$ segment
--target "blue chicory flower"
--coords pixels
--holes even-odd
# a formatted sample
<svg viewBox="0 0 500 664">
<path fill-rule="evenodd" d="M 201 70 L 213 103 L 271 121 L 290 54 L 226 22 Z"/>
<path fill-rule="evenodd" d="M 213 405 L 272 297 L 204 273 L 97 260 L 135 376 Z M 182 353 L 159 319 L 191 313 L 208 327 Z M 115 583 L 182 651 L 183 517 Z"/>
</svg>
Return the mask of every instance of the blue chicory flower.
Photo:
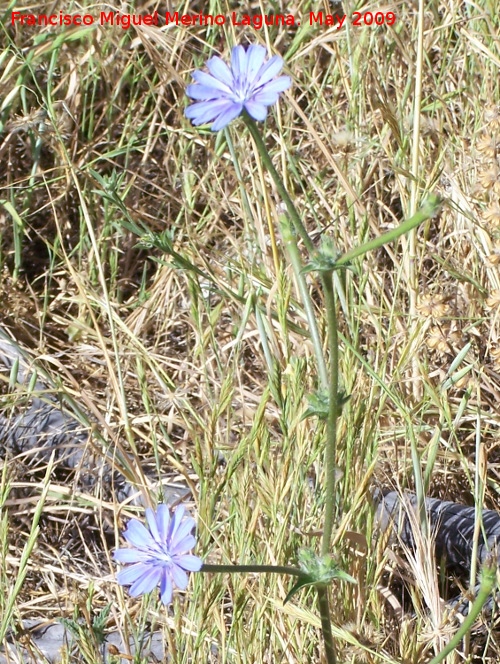
<svg viewBox="0 0 500 664">
<path fill-rule="evenodd" d="M 267 107 L 277 102 L 279 94 L 290 87 L 292 79 L 288 76 L 281 76 L 273 80 L 283 67 L 283 59 L 275 55 L 264 64 L 267 49 L 258 45 L 250 45 L 247 50 L 241 45 L 232 49 L 231 68 L 219 57 L 211 57 L 206 64 L 210 74 L 197 70 L 192 74 L 196 83 L 187 87 L 186 94 L 198 102 L 186 107 L 185 114 L 196 125 L 212 122 L 212 131 L 220 131 L 245 110 L 257 121 L 264 121 L 267 115 Z"/>
<path fill-rule="evenodd" d="M 122 585 L 130 585 L 129 594 L 134 597 L 151 591 L 160 583 L 161 601 L 166 605 L 172 601 L 173 585 L 182 590 L 186 589 L 188 582 L 186 571 L 199 571 L 202 565 L 201 559 L 187 553 L 196 545 L 196 539 L 192 534 L 196 521 L 190 517 L 183 520 L 185 509 L 181 505 L 171 514 L 166 504 L 159 504 L 156 513 L 150 508 L 146 509 L 146 517 L 149 530 L 139 521 L 135 519 L 130 520 L 123 536 L 133 548 L 116 549 L 114 559 L 121 563 L 135 563 L 120 571 L 117 576 L 118 583 Z"/>
</svg>

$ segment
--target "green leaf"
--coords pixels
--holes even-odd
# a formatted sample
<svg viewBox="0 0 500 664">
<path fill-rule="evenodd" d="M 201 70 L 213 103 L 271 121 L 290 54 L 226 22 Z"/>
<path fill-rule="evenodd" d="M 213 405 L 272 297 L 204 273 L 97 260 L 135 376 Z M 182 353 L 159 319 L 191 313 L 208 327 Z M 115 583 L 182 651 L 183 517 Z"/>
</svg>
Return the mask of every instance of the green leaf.
<svg viewBox="0 0 500 664">
<path fill-rule="evenodd" d="M 284 605 L 302 588 L 308 586 L 315 585 L 316 583 L 315 579 L 311 579 L 304 577 L 299 579 L 288 593 L 284 601 Z"/>
<path fill-rule="evenodd" d="M 325 586 L 331 583 L 334 579 L 338 579 L 352 583 L 356 583 L 355 579 L 345 571 L 339 568 L 337 564 L 330 555 L 320 556 L 310 549 L 302 549 L 299 553 L 299 565 L 304 574 L 295 584 L 286 596 L 284 603 L 288 602 L 293 595 L 299 590 L 304 587 L 313 585 L 318 586 L 318 585 Z"/>
<path fill-rule="evenodd" d="M 92 624 L 92 629 L 98 644 L 102 645 L 105 641 L 107 622 L 110 611 L 112 607 L 112 603 L 108 603 L 94 618 Z"/>
<path fill-rule="evenodd" d="M 318 251 L 311 257 L 310 261 L 302 270 L 303 273 L 314 271 L 321 272 L 330 273 L 336 268 L 340 253 L 335 247 L 331 239 L 329 238 L 323 238 L 322 243 Z"/>
<path fill-rule="evenodd" d="M 309 417 L 314 416 L 321 420 L 327 420 L 329 411 L 329 397 L 328 392 L 321 390 L 307 397 L 308 403 L 308 407 L 300 419 L 303 420 Z M 344 405 L 351 397 L 351 395 L 347 395 L 344 391 L 339 391 L 337 397 L 337 404 L 339 413 Z"/>
<path fill-rule="evenodd" d="M 329 396 L 327 391 L 320 390 L 313 394 L 307 396 L 308 403 L 308 407 L 300 419 L 302 420 L 312 416 L 316 416 L 321 420 L 326 420 L 328 416 L 329 404 Z"/>
</svg>

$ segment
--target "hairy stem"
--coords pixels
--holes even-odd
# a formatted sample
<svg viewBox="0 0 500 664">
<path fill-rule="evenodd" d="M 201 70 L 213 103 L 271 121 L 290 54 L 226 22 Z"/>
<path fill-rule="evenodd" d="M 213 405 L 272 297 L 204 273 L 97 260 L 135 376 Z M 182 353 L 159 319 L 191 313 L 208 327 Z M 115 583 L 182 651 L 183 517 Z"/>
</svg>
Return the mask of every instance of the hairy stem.
<svg viewBox="0 0 500 664">
<path fill-rule="evenodd" d="M 333 272 L 321 274 L 324 291 L 328 330 L 328 339 L 330 362 L 329 391 L 329 403 L 327 423 L 327 436 L 325 454 L 325 470 L 326 476 L 325 493 L 325 517 L 322 544 L 322 555 L 327 555 L 329 552 L 335 517 L 336 493 L 336 461 L 337 441 L 338 397 L 339 374 L 338 367 L 339 356 L 338 351 L 338 330 L 335 297 L 332 278 Z"/>
<path fill-rule="evenodd" d="M 325 302 L 327 313 L 329 354 L 330 358 L 330 376 L 327 376 L 323 355 L 312 307 L 306 288 L 301 288 L 301 293 L 308 318 L 318 364 L 318 371 L 322 385 L 328 385 L 329 395 L 329 408 L 327 424 L 327 439 L 325 452 L 326 494 L 325 520 L 321 554 L 328 555 L 334 526 L 336 487 L 335 488 L 337 424 L 338 412 L 338 340 L 336 308 L 332 277 L 333 271 L 321 271 L 320 275 L 325 295 Z M 309 254 L 311 260 L 317 253 L 313 243 L 281 178 L 274 167 L 271 158 L 255 122 L 248 114 L 244 112 L 243 116 L 264 165 L 270 174 L 285 205 L 296 234 L 300 237 Z M 325 652 L 328 664 L 336 664 L 336 659 L 331 624 L 327 588 L 322 585 L 317 587 Z M 294 233 L 288 232 L 285 236 L 293 266 L 298 279 L 299 287 L 304 284 L 300 266 L 300 255 Z M 272 568 L 273 572 L 279 568 Z"/>
<path fill-rule="evenodd" d="M 307 578 L 307 574 L 298 568 L 287 566 L 259 565 L 260 564 L 251 565 L 230 565 L 204 564 L 199 571 L 209 573 L 272 573 L 292 575 L 298 577 Z"/>
<path fill-rule="evenodd" d="M 331 627 L 330 613 L 327 587 L 323 586 L 317 586 L 318 599 L 320 612 L 323 638 L 326 658 L 328 664 L 336 664 L 336 660 L 335 649 Z"/>
</svg>

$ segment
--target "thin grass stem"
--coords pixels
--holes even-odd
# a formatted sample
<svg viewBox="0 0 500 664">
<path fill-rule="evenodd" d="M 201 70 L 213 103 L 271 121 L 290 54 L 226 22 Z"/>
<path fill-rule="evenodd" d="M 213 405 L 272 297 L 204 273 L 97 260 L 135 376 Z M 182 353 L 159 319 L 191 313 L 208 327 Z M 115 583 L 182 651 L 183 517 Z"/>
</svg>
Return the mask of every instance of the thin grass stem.
<svg viewBox="0 0 500 664">
<path fill-rule="evenodd" d="M 281 231 L 284 243 L 288 252 L 301 297 L 308 323 L 312 342 L 314 348 L 320 381 L 322 388 L 326 390 L 328 386 L 328 374 L 323 352 L 323 348 L 318 328 L 314 311 L 314 306 L 308 290 L 303 270 L 302 261 L 295 237 L 286 216 L 282 215 L 280 218 Z"/>
</svg>

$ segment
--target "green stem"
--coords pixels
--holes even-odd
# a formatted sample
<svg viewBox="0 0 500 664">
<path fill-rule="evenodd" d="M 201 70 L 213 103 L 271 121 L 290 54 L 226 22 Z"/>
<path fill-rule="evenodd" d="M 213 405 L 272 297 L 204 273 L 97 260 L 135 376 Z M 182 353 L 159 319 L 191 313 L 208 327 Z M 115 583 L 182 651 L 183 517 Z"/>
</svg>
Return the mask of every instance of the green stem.
<svg viewBox="0 0 500 664">
<path fill-rule="evenodd" d="M 253 138 L 263 162 L 273 179 L 279 194 L 285 204 L 290 217 L 297 233 L 301 238 L 311 255 L 315 253 L 315 248 L 299 215 L 292 200 L 287 191 L 282 180 L 276 170 L 255 121 L 244 111 L 243 118 Z"/>
<path fill-rule="evenodd" d="M 327 438 L 325 454 L 326 490 L 325 521 L 322 548 L 322 555 L 329 554 L 335 514 L 335 499 L 336 445 L 338 409 L 338 338 L 336 308 L 332 277 L 332 272 L 320 272 L 321 279 L 325 295 L 325 302 L 327 313 L 329 351 L 330 355 L 330 378 L 325 375 L 323 354 L 320 342 L 315 348 L 321 382 L 329 385 L 329 411 L 327 423 Z M 243 116 L 264 165 L 270 174 L 285 205 L 297 235 L 301 238 L 311 258 L 316 254 L 316 250 L 298 213 L 294 204 L 273 164 L 264 142 L 254 120 L 245 112 Z M 336 658 L 332 632 L 327 590 L 327 587 L 317 587 L 325 652 L 328 664 L 336 664 Z M 308 315 L 312 333 L 315 328 Z M 201 571 L 208 571 L 207 566 L 203 566 Z M 273 567 L 267 571 L 275 571 L 279 569 Z M 302 294 L 305 306 L 307 298 Z M 296 257 L 293 248 L 291 256 Z M 295 238 L 292 239 L 297 249 Z M 254 569 L 246 571 L 259 571 Z"/>
<path fill-rule="evenodd" d="M 374 238 L 363 244 L 355 247 L 348 251 L 335 261 L 335 268 L 349 264 L 355 258 L 363 255 L 388 243 L 393 242 L 400 237 L 415 228 L 423 222 L 433 216 L 438 211 L 441 204 L 441 199 L 437 196 L 431 193 L 422 206 L 411 218 L 406 220 L 395 228 Z"/>
<path fill-rule="evenodd" d="M 483 568 L 483 577 L 477 597 L 469 611 L 467 618 L 464 621 L 460 628 L 449 642 L 438 655 L 429 662 L 429 664 L 440 664 L 446 657 L 450 653 L 457 647 L 468 632 L 472 627 L 476 619 L 479 615 L 495 584 L 496 580 L 496 565 Z"/>
<path fill-rule="evenodd" d="M 328 589 L 324 586 L 317 586 L 318 600 L 320 612 L 322 629 L 326 659 L 328 664 L 336 664 L 336 660 L 335 649 L 331 627 L 330 614 L 328 595 Z"/>
<path fill-rule="evenodd" d="M 308 578 L 307 574 L 298 568 L 286 566 L 262 565 L 227 565 L 203 564 L 200 570 L 201 572 L 210 573 L 274 573 L 292 575 L 301 578 Z"/>
<path fill-rule="evenodd" d="M 329 395 L 329 406 L 327 422 L 327 437 L 325 453 L 325 470 L 326 474 L 325 493 L 325 517 L 322 544 L 322 555 L 329 554 L 334 523 L 336 498 L 336 455 L 337 441 L 338 395 L 339 374 L 338 369 L 338 333 L 335 297 L 332 278 L 334 273 L 321 273 L 324 291 L 328 330 L 328 340 L 330 360 Z"/>
<path fill-rule="evenodd" d="M 326 535 L 323 540 L 323 549 L 329 548 L 333 526 L 335 491 L 336 424 L 338 413 L 337 401 L 338 385 L 338 345 L 336 311 L 331 274 L 322 274 L 321 278 L 325 292 L 329 334 L 330 364 L 330 378 L 329 383 L 330 407 L 327 430 L 326 469 L 327 476 L 326 487 L 326 494 L 327 513 L 325 519 L 325 529 Z M 257 147 L 259 153 L 265 166 L 271 174 L 279 193 L 285 203 L 288 213 L 297 233 L 301 238 L 312 256 L 316 250 L 282 181 L 276 170 L 255 122 L 248 114 L 244 113 L 243 117 Z M 322 378 L 322 362 L 319 362 L 319 373 Z M 323 554 L 329 552 L 324 550 Z"/>
</svg>

